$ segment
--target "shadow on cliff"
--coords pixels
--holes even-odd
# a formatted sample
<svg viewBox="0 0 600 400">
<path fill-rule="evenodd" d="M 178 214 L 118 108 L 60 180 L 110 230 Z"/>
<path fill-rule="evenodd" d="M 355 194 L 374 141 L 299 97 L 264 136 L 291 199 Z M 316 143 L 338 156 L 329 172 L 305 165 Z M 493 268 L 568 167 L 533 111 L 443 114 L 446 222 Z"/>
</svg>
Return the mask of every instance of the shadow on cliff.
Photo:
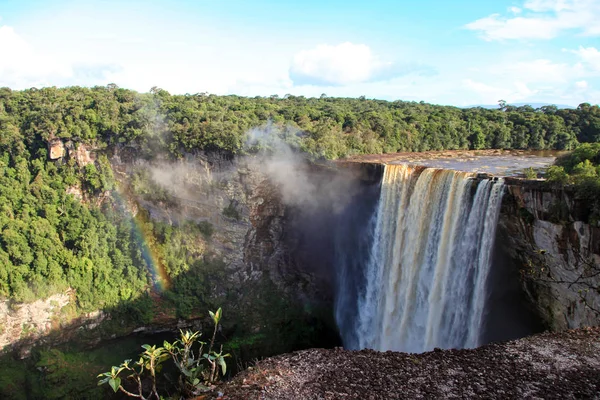
<svg viewBox="0 0 600 400">
<path fill-rule="evenodd" d="M 502 223 L 498 223 L 494 247 L 492 255 L 492 265 L 488 282 L 488 295 L 483 342 L 486 343 L 516 339 L 542 332 L 547 329 L 538 313 L 535 306 L 527 295 L 523 287 L 522 267 L 517 260 L 510 257 L 510 253 L 506 247 L 510 242 L 509 238 L 510 232 L 507 231 Z M 504 214 L 508 212 L 508 208 L 504 207 L 505 199 L 500 217 L 505 218 Z"/>
<path fill-rule="evenodd" d="M 321 304 L 290 298 L 280 291 L 268 276 L 236 288 L 226 284 L 222 261 L 204 260 L 173 279 L 170 290 L 162 292 L 151 290 L 137 298 L 103 310 L 93 318 L 80 317 L 59 326 L 43 336 L 23 336 L 0 356 L 0 399 L 61 399 L 66 398 L 89 399 L 119 398 L 105 386 L 97 387 L 97 374 L 105 371 L 129 358 L 136 359 L 140 353 L 142 344 L 161 345 L 164 340 L 175 341 L 180 329 L 203 332 L 203 340 L 208 340 L 213 327 L 207 311 L 223 306 L 224 317 L 216 339 L 232 357 L 228 361 L 229 374 L 246 367 L 255 360 L 274 355 L 312 347 L 333 347 L 340 344 L 331 309 Z"/>
</svg>

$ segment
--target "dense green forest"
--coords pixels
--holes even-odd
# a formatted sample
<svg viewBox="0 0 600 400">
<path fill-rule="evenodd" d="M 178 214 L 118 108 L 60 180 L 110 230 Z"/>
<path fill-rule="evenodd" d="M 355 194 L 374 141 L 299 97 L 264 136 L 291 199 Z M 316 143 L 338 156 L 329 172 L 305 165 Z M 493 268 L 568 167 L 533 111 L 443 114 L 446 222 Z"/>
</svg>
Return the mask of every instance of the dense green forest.
<svg viewBox="0 0 600 400">
<path fill-rule="evenodd" d="M 428 150 L 500 148 L 509 149 L 573 149 L 578 142 L 594 142 L 600 140 L 600 107 L 583 103 L 576 109 L 560 109 L 550 106 L 540 108 L 504 106 L 498 109 L 472 108 L 468 109 L 411 102 L 340 98 L 307 98 L 300 96 L 246 98 L 237 96 L 196 95 L 172 95 L 158 88 L 143 94 L 109 85 L 105 87 L 85 88 L 76 87 L 60 89 L 50 88 L 15 91 L 0 88 L 0 130 L 4 143 L 16 142 L 14 149 L 25 147 L 33 151 L 51 136 L 107 145 L 136 144 L 146 151 L 146 156 L 159 149 L 164 149 L 174 156 L 201 150 L 221 150 L 233 153 L 243 152 L 248 129 L 263 125 L 268 121 L 286 126 L 286 139 L 310 154 L 332 159 L 354 154 Z"/>
<path fill-rule="evenodd" d="M 501 148 L 508 149 L 574 149 L 579 143 L 600 141 L 600 107 L 582 103 L 577 109 L 557 109 L 551 106 L 540 108 L 503 106 L 495 110 L 479 108 L 464 109 L 412 102 L 341 98 L 261 97 L 218 96 L 205 94 L 173 95 L 155 87 L 150 93 L 138 93 L 111 85 L 105 87 L 84 87 L 31 89 L 23 91 L 0 90 L 0 296 L 24 303 L 72 287 L 76 290 L 78 307 L 83 310 L 116 305 L 139 295 L 150 283 L 147 261 L 131 220 L 113 207 L 86 206 L 67 193 L 67 188 L 79 184 L 90 197 L 113 190 L 115 183 L 107 154 L 116 147 L 132 147 L 138 157 L 151 158 L 158 156 L 177 158 L 189 153 L 218 151 L 230 155 L 241 154 L 254 150 L 245 145 L 249 129 L 271 123 L 283 127 L 280 132 L 292 146 L 313 156 L 331 159 L 353 154 L 427 150 Z M 96 163 L 81 168 L 72 160 L 56 162 L 48 159 L 48 141 L 57 138 L 71 140 L 74 144 L 87 143 L 100 150 Z M 156 226 L 147 220 L 144 229 L 152 234 L 168 260 L 167 270 L 180 270 L 181 252 L 175 257 L 167 244 L 184 235 L 180 230 L 201 228 Z M 190 312 L 188 304 L 181 307 L 183 315 Z M 206 264 L 198 260 L 188 260 L 190 264 Z"/>
</svg>

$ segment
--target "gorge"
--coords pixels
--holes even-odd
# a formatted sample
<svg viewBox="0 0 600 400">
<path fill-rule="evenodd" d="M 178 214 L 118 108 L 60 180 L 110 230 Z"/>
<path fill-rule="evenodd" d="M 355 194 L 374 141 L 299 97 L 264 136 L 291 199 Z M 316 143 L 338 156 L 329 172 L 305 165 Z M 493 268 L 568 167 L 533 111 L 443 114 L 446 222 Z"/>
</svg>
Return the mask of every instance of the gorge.
<svg viewBox="0 0 600 400">
<path fill-rule="evenodd" d="M 300 158 L 291 163 L 292 154 L 239 158 L 196 157 L 176 162 L 144 163 L 129 156 L 131 148 L 112 153 L 111 166 L 122 185 L 132 184 L 133 193 L 122 192 L 121 208 L 142 217 L 139 228 L 152 221 L 155 227 L 210 223 L 215 231 L 210 235 L 186 230 L 181 243 L 194 243 L 194 251 L 224 260 L 211 267 L 214 275 L 191 275 L 192 279 L 207 282 L 211 289 L 197 299 L 221 303 L 231 320 L 223 325 L 227 336 L 258 338 L 238 352 L 239 357 L 266 355 L 309 347 L 329 347 L 342 344 L 347 348 L 422 352 L 437 348 L 463 348 L 525 336 L 548 328 L 559 329 L 597 324 L 597 316 L 578 300 L 578 293 L 558 283 L 540 281 L 537 277 L 521 275 L 526 265 L 543 267 L 545 261 L 536 259 L 540 248 L 547 247 L 546 259 L 557 260 L 551 267 L 558 272 L 565 269 L 560 250 L 552 241 L 559 241 L 572 254 L 597 255 L 597 228 L 582 220 L 567 190 L 553 189 L 538 182 L 508 177 L 504 179 L 468 169 L 464 171 L 402 161 L 311 163 Z M 59 332 L 73 332 L 69 340 L 105 345 L 105 335 L 127 336 L 133 332 L 150 333 L 189 327 L 203 328 L 202 316 L 172 316 L 180 311 L 161 310 L 162 323 L 156 319 L 111 330 L 110 325 L 124 321 L 107 313 L 69 329 L 67 324 Z M 43 323 L 21 320 L 2 333 L 21 339 L 15 343 L 28 349 L 32 342 L 44 346 L 60 344 L 60 338 L 48 341 Z M 558 200 L 564 201 L 569 215 L 563 215 L 575 228 L 563 228 L 553 211 Z M 436 159 L 477 159 L 475 152 L 433 154 Z M 40 328 L 27 340 L 23 340 L 24 323 Z M 77 149 L 88 162 L 93 162 L 95 150 Z M 156 293 L 159 304 L 169 304 L 167 294 Z M 512 157 L 509 153 L 489 154 L 497 160 Z M 563 239 L 555 238 L 551 232 L 566 232 Z M 140 171 L 146 171 L 146 182 L 140 183 Z M 184 271 L 172 284 L 189 275 Z M 116 207 L 107 196 L 105 206 Z M 590 297 L 590 304 L 597 304 L 597 297 Z"/>
</svg>

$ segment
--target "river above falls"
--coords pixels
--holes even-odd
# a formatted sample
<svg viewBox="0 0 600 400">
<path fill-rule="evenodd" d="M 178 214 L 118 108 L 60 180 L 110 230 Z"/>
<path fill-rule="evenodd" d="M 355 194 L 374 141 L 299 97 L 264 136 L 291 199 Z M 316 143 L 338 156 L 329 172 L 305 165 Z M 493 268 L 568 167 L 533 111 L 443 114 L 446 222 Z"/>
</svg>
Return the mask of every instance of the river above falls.
<svg viewBox="0 0 600 400">
<path fill-rule="evenodd" d="M 363 155 L 351 157 L 342 161 L 349 162 L 391 164 L 404 164 L 478 173 L 485 173 L 500 176 L 523 176 L 525 169 L 533 168 L 537 172 L 541 172 L 549 166 L 553 164 L 557 157 L 567 152 L 561 151 L 534 151 L 512 150 L 452 150 L 448 151 L 434 151 L 414 153 L 394 153 L 375 155 Z"/>
</svg>

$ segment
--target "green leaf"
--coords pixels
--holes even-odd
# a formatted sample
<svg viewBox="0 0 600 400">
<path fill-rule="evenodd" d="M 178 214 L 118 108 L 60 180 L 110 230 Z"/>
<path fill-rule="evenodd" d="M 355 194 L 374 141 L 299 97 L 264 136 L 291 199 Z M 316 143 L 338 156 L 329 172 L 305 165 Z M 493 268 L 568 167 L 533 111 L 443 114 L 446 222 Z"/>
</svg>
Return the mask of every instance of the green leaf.
<svg viewBox="0 0 600 400">
<path fill-rule="evenodd" d="M 219 357 L 218 360 L 219 365 L 221 366 L 222 374 L 225 375 L 226 371 L 226 363 L 224 358 L 223 357 Z"/>
<path fill-rule="evenodd" d="M 121 379 L 117 377 L 118 378 L 110 378 L 109 381 L 108 380 L 110 386 L 111 386 L 115 393 L 118 391 L 121 381 Z"/>
</svg>

